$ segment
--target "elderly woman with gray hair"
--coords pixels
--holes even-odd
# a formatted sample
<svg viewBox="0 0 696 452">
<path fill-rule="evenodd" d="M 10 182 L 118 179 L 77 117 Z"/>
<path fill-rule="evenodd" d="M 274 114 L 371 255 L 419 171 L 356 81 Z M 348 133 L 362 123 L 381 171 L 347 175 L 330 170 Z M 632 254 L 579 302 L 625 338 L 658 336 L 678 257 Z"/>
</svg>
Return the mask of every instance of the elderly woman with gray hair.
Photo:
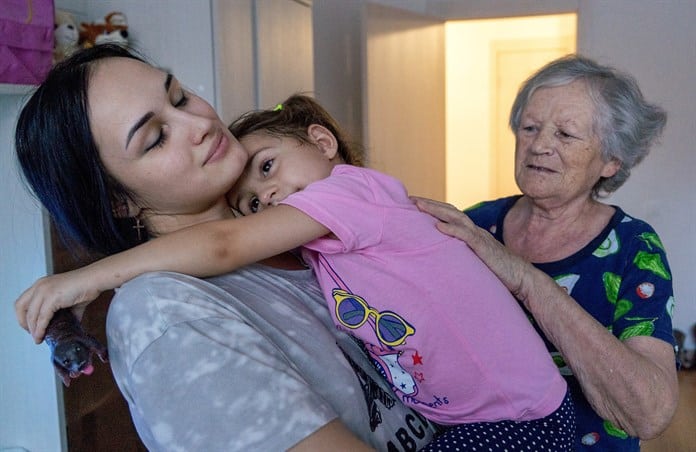
<svg viewBox="0 0 696 452">
<path fill-rule="evenodd" d="M 522 194 L 478 204 L 467 210 L 465 215 L 446 204 L 418 198 L 419 207 L 441 219 L 440 230 L 465 240 L 519 299 L 540 332 L 573 393 L 577 412 L 577 450 L 639 451 L 639 440 L 655 437 L 666 428 L 676 409 L 678 395 L 671 318 L 674 303 L 671 276 L 662 242 L 649 224 L 624 212 L 620 207 L 599 202 L 601 198 L 618 189 L 628 179 L 631 169 L 646 156 L 664 128 L 667 116 L 661 108 L 646 102 L 634 78 L 581 56 L 568 56 L 547 64 L 523 84 L 511 110 L 510 125 L 516 137 L 515 180 Z"/>
</svg>

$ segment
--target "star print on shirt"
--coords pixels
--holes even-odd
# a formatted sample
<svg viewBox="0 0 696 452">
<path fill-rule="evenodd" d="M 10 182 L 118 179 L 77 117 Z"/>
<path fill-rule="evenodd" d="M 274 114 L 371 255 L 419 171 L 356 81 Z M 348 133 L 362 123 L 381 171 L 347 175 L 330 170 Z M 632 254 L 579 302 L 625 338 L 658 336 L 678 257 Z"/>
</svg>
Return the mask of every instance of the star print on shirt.
<svg viewBox="0 0 696 452">
<path fill-rule="evenodd" d="M 418 364 L 423 365 L 422 356 L 419 355 L 417 351 L 412 356 L 413 361 L 413 365 L 417 365 Z"/>
</svg>

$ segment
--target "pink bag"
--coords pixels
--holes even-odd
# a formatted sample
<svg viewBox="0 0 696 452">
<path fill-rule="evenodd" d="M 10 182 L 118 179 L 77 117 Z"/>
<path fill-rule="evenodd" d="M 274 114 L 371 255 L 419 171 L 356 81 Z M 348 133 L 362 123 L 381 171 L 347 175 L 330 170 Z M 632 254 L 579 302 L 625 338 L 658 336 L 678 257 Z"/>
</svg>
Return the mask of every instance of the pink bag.
<svg viewBox="0 0 696 452">
<path fill-rule="evenodd" d="M 0 0 L 0 83 L 25 84 L 35 85 L 42 82 L 50 69 L 52 62 L 52 52 L 54 44 L 53 32 L 54 28 L 54 7 L 53 0 Z"/>
</svg>

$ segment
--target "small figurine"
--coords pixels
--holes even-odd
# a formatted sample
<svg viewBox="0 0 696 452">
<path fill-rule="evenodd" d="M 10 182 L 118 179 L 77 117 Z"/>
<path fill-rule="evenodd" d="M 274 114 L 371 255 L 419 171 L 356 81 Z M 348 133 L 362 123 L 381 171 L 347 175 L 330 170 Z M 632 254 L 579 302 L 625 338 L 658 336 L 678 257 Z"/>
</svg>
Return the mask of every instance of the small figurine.
<svg viewBox="0 0 696 452">
<path fill-rule="evenodd" d="M 71 379 L 78 378 L 81 374 L 90 375 L 94 370 L 92 363 L 92 356 L 95 352 L 102 362 L 108 362 L 108 355 L 107 348 L 85 332 L 79 321 L 69 309 L 60 309 L 55 313 L 46 330 L 45 340 L 51 351 L 51 358 L 57 374 L 60 376 L 65 386 L 69 387 Z"/>
</svg>

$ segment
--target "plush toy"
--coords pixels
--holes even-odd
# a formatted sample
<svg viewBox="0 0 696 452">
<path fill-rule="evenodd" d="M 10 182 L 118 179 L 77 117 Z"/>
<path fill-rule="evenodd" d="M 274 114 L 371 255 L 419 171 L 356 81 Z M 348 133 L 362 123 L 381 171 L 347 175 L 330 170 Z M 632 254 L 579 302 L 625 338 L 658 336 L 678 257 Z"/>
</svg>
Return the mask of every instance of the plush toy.
<svg viewBox="0 0 696 452">
<path fill-rule="evenodd" d="M 71 55 L 74 51 L 78 49 L 79 34 L 77 24 L 72 14 L 61 10 L 56 9 L 55 13 L 54 30 L 54 38 L 53 61 L 54 64 Z"/>
<path fill-rule="evenodd" d="M 84 331 L 79 321 L 69 309 L 59 309 L 53 316 L 46 330 L 45 341 L 51 352 L 51 360 L 58 375 L 66 387 L 70 385 L 71 379 L 78 378 L 81 374 L 90 375 L 95 370 L 92 361 L 94 353 L 104 362 L 108 362 L 108 352 L 106 347 Z"/>
<path fill-rule="evenodd" d="M 128 28 L 126 16 L 120 12 L 111 12 L 105 16 L 105 29 L 103 33 L 97 36 L 95 43 L 100 44 L 108 42 L 115 43 L 126 46 L 128 43 Z"/>
<path fill-rule="evenodd" d="M 105 21 L 108 33 L 116 30 L 120 30 L 127 31 L 128 27 L 127 20 L 125 14 L 115 11 L 110 13 L 105 16 Z"/>
<path fill-rule="evenodd" d="M 105 29 L 105 24 L 101 23 L 89 23 L 83 22 L 80 24 L 79 37 L 79 45 L 84 48 L 89 48 L 94 46 L 97 36 L 103 33 Z"/>
<path fill-rule="evenodd" d="M 81 46 L 87 48 L 95 45 L 107 43 L 114 43 L 126 46 L 128 45 L 128 27 L 126 17 L 123 13 L 117 12 L 111 12 L 105 16 L 104 22 L 94 23 L 81 23 L 80 36 L 80 42 Z"/>
</svg>

